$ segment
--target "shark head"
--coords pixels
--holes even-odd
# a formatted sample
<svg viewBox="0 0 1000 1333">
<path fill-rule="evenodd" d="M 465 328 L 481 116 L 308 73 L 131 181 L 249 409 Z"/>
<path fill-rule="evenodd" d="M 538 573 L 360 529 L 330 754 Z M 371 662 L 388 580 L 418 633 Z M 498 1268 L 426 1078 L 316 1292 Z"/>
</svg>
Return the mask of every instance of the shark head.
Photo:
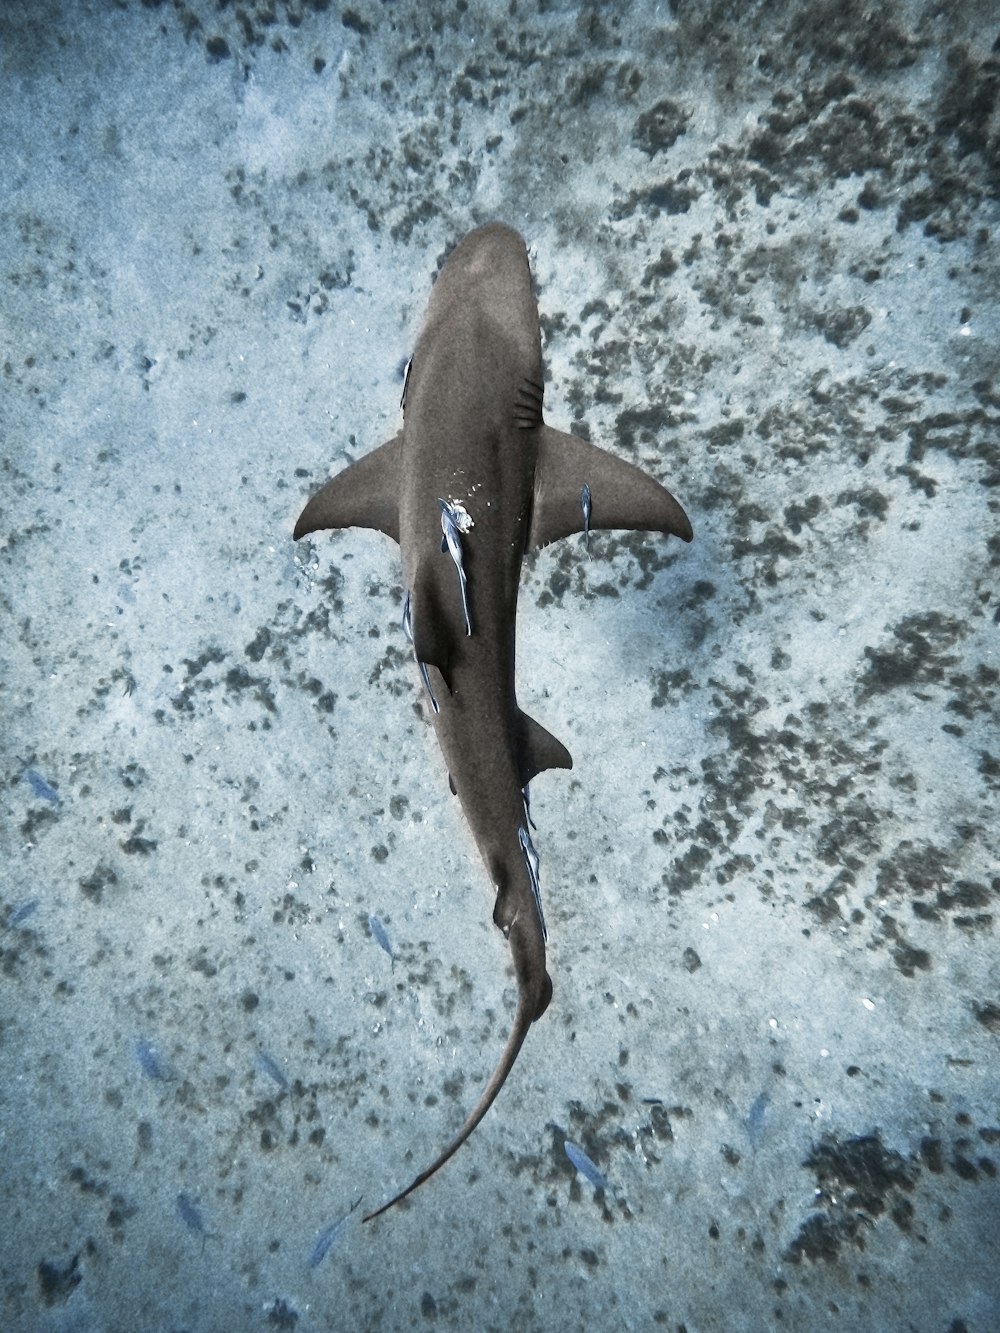
<svg viewBox="0 0 1000 1333">
<path fill-rule="evenodd" d="M 427 314 L 427 322 L 432 324 L 436 315 L 450 313 L 456 302 L 475 303 L 480 309 L 493 314 L 508 328 L 510 321 L 530 323 L 533 331 L 537 315 L 525 242 L 517 232 L 503 223 L 493 222 L 471 231 L 449 255 L 434 284 Z"/>
</svg>

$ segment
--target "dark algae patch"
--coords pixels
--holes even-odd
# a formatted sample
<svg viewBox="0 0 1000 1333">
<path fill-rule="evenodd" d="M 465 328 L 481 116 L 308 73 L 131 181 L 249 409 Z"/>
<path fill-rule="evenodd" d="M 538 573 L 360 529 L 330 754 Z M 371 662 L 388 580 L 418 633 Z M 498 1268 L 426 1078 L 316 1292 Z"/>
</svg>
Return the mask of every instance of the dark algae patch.
<svg viewBox="0 0 1000 1333">
<path fill-rule="evenodd" d="M 864 698 L 898 688 L 914 688 L 943 683 L 949 671 L 958 665 L 960 658 L 954 649 L 966 632 L 964 624 L 954 617 L 931 611 L 910 615 L 890 629 L 891 639 L 884 647 L 865 648 L 866 670 L 859 683 L 859 694 Z"/>
<path fill-rule="evenodd" d="M 76 1253 L 70 1260 L 62 1262 L 49 1260 L 43 1260 L 38 1264 L 37 1273 L 39 1295 L 44 1305 L 50 1307 L 66 1303 L 82 1279 L 79 1262 L 80 1256 Z"/>
<path fill-rule="evenodd" d="M 997 1179 L 998 1169 L 994 1154 L 1000 1130 L 990 1123 L 976 1129 L 970 1115 L 963 1110 L 940 1113 L 946 1098 L 931 1089 L 928 1095 L 934 1132 L 922 1136 L 907 1155 L 886 1146 L 879 1132 L 841 1140 L 836 1134 L 825 1134 L 802 1163 L 814 1176 L 816 1207 L 803 1222 L 783 1255 L 786 1261 L 798 1265 L 804 1262 L 830 1264 L 840 1263 L 853 1253 L 879 1246 L 878 1229 L 888 1222 L 918 1244 L 928 1243 L 927 1227 L 947 1222 L 953 1209 L 942 1201 L 941 1189 L 947 1181 L 980 1185 Z"/>
<path fill-rule="evenodd" d="M 865 1249 L 867 1234 L 884 1214 L 888 1216 L 903 1230 L 909 1229 L 913 1208 L 907 1196 L 912 1192 L 919 1172 L 898 1153 L 886 1148 L 877 1134 L 840 1141 L 834 1136 L 825 1136 L 802 1164 L 815 1174 L 818 1201 L 822 1206 L 804 1222 L 785 1253 L 785 1258 L 794 1264 L 804 1260 L 830 1262 L 837 1259 L 844 1245 Z"/>
</svg>

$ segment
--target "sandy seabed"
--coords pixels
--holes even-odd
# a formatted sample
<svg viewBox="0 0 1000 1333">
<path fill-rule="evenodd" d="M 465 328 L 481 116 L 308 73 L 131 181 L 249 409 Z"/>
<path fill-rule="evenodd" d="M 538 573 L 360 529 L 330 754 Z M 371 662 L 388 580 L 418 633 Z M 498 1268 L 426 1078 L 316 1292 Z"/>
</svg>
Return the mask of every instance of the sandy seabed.
<svg viewBox="0 0 1000 1333">
<path fill-rule="evenodd" d="M 10 1332 L 456 1329 L 856 1330 L 989 1333 L 1000 1325 L 1000 1074 L 998 633 L 1000 24 L 991 3 L 416 3 L 38 3 L 0 15 L 1 811 L 0 831 L 0 1324 Z M 403 632 L 399 556 L 389 539 L 359 529 L 291 543 L 294 517 L 317 484 L 396 430 L 401 377 L 438 263 L 467 230 L 499 217 L 529 241 L 545 340 L 547 418 L 637 462 L 670 485 L 693 519 L 693 546 L 622 532 L 563 542 L 526 561 L 518 625 L 519 700 L 574 753 L 574 771 L 542 774 L 532 789 L 555 994 L 495 1107 L 460 1155 L 406 1206 L 365 1227 L 359 1218 L 436 1154 L 480 1091 L 510 1025 L 515 991 L 486 876 L 447 783 Z M 597 1189 L 566 1155 L 568 1138 L 607 1181 Z"/>
</svg>

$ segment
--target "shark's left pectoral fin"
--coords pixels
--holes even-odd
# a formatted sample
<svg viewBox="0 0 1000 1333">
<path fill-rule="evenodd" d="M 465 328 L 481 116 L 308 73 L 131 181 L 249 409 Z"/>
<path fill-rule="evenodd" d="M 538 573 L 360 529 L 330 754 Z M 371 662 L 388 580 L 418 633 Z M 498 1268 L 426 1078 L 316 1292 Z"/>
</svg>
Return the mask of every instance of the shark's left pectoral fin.
<svg viewBox="0 0 1000 1333">
<path fill-rule="evenodd" d="M 520 773 L 520 783 L 523 788 L 541 772 L 551 768 L 571 769 L 573 765 L 572 755 L 560 741 L 526 713 L 519 711 L 518 716 L 519 732 L 517 754 Z"/>
<path fill-rule="evenodd" d="M 319 530 L 352 527 L 366 527 L 378 530 L 399 541 L 398 495 L 402 434 L 399 433 L 378 448 L 357 461 L 326 483 L 308 502 L 297 520 L 293 534 L 295 540 Z"/>
<path fill-rule="evenodd" d="M 531 548 L 544 546 L 558 539 L 584 531 L 585 521 L 581 496 L 584 486 L 588 486 L 589 529 L 627 529 L 657 531 L 692 540 L 692 527 L 681 505 L 662 485 L 639 468 L 579 438 L 542 425 L 535 478 L 534 503 L 529 541 Z"/>
</svg>

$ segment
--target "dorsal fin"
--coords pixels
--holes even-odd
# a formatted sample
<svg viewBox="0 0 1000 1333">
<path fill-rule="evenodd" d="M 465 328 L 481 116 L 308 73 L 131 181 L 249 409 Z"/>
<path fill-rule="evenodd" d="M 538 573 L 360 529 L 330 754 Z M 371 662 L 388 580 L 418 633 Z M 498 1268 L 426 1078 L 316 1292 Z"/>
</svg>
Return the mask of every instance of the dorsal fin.
<svg viewBox="0 0 1000 1333">
<path fill-rule="evenodd" d="M 319 530 L 350 527 L 366 527 L 378 530 L 399 541 L 398 497 L 399 493 L 399 457 L 402 441 L 402 432 L 391 439 L 332 478 L 309 500 L 296 522 L 293 534 L 295 540 Z"/>
<path fill-rule="evenodd" d="M 517 721 L 519 732 L 517 747 L 520 783 L 522 789 L 539 773 L 551 768 L 571 769 L 573 765 L 572 757 L 566 747 L 540 724 L 523 711 L 519 711 Z"/>
<path fill-rule="evenodd" d="M 584 530 L 584 516 L 581 495 L 585 483 L 589 489 L 589 529 L 627 529 L 656 531 L 673 534 L 688 542 L 693 537 L 690 523 L 680 504 L 663 486 L 639 468 L 583 440 L 543 425 L 540 429 L 534 493 L 534 501 L 529 546 L 535 548 Z"/>
</svg>

